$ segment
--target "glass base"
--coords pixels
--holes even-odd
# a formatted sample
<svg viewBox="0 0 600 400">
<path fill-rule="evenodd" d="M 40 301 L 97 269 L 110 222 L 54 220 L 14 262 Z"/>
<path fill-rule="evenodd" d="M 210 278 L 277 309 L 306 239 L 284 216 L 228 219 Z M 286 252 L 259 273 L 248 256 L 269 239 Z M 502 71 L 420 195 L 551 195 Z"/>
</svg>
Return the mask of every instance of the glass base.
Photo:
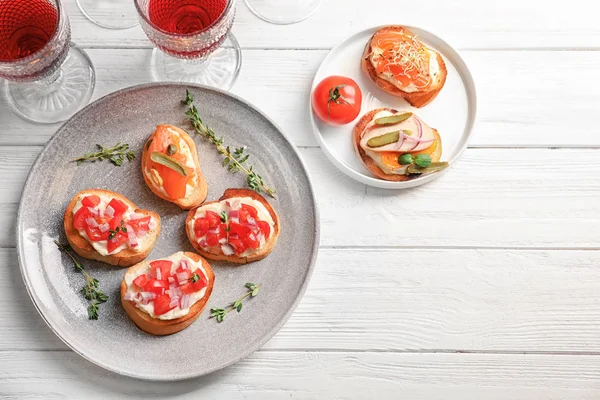
<svg viewBox="0 0 600 400">
<path fill-rule="evenodd" d="M 80 10 L 84 15 L 88 19 L 92 22 L 101 27 L 109 29 L 127 29 L 138 25 L 138 16 L 133 0 L 76 0 L 77 4 Z"/>
<path fill-rule="evenodd" d="M 59 70 L 52 76 L 43 80 L 29 83 L 20 83 L 6 82 L 6 94 L 9 102 L 16 114 L 28 120 L 39 123 L 54 123 L 66 120 L 89 102 L 95 86 L 95 76 L 92 62 L 84 51 L 76 47 L 71 47 L 66 59 Z"/>
<path fill-rule="evenodd" d="M 300 22 L 310 17 L 322 4 L 323 0 L 288 0 L 284 1 L 280 0 L 245 0 L 248 7 L 255 15 L 267 22 L 274 24 L 286 25 Z"/>
<path fill-rule="evenodd" d="M 154 49 L 151 62 L 153 74 L 156 81 L 163 81 L 186 82 L 200 84 L 225 90 L 229 90 L 235 83 L 238 77 L 242 60 L 241 49 L 237 40 L 233 34 L 229 33 L 222 45 L 211 54 L 203 58 L 191 59 L 183 59 L 172 57 L 157 49 Z"/>
</svg>

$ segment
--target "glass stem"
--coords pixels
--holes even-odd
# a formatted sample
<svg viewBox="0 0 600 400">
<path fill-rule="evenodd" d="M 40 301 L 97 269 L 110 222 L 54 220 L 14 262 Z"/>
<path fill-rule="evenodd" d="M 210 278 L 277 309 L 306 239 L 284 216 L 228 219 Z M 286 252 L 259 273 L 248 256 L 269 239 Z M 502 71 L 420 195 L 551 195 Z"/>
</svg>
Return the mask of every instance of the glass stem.
<svg viewBox="0 0 600 400">
<path fill-rule="evenodd" d="M 50 75 L 40 80 L 36 81 L 37 86 L 42 90 L 46 92 L 51 92 L 55 90 L 55 88 L 61 84 L 63 76 L 62 67 L 60 67 Z"/>
</svg>

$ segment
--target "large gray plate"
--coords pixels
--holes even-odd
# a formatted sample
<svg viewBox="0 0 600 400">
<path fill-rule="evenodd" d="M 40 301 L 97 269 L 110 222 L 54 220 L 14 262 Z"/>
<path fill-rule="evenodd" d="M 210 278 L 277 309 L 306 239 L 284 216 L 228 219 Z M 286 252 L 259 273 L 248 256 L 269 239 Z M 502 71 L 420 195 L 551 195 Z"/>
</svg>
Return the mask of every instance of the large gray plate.
<svg viewBox="0 0 600 400">
<path fill-rule="evenodd" d="M 186 330 L 167 337 L 155 337 L 138 330 L 120 306 L 119 285 L 126 270 L 83 259 L 89 273 L 100 280 L 101 287 L 110 298 L 100 309 L 100 320 L 88 321 L 85 302 L 80 293 L 84 278 L 74 270 L 72 262 L 57 249 L 52 240 L 59 238 L 64 241 L 63 216 L 65 207 L 76 192 L 89 188 L 105 188 L 122 193 L 141 207 L 159 212 L 162 220 L 162 232 L 149 258 L 158 258 L 182 250 L 193 251 L 185 235 L 184 224 L 186 214 L 177 207 L 156 197 L 145 185 L 138 160 L 118 168 L 106 162 L 78 166 L 68 161 L 87 152 L 97 143 L 113 146 L 118 141 L 129 143 L 139 154 L 144 143 L 157 124 L 166 123 L 187 127 L 182 100 L 189 85 L 169 84 L 150 84 L 129 88 L 109 95 L 88 106 L 63 125 L 44 148 L 33 166 L 24 188 L 18 216 L 17 237 L 19 261 L 25 285 L 37 309 L 54 332 L 77 353 L 100 366 L 124 375 L 151 380 L 179 380 L 203 375 L 232 364 L 261 347 L 281 328 L 299 301 L 308 283 L 318 248 L 319 233 L 318 216 L 313 191 L 305 169 L 293 147 L 273 122 L 251 105 L 225 92 L 194 86 L 192 91 L 202 118 L 232 146 L 247 145 L 255 168 L 277 191 L 277 200 L 269 200 L 280 215 L 282 229 L 279 241 L 272 254 L 264 260 L 243 266 L 212 262 L 216 277 L 214 290 L 205 310 L 196 322 Z M 196 140 L 201 166 L 209 186 L 208 200 L 217 199 L 228 187 L 244 187 L 244 176 L 227 173 L 213 147 L 198 136 Z M 261 294 L 247 301 L 241 314 L 233 313 L 221 324 L 208 320 L 209 308 L 224 306 L 244 293 L 246 282 L 263 283 Z"/>
</svg>

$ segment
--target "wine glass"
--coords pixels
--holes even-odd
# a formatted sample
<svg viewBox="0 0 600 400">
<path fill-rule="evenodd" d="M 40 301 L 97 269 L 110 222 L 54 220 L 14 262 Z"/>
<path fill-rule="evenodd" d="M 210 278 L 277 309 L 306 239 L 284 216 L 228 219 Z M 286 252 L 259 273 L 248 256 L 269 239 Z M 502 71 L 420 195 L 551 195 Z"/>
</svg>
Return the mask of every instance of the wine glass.
<svg viewBox="0 0 600 400">
<path fill-rule="evenodd" d="M 140 23 L 147 36 L 158 48 L 153 51 L 151 65 L 155 79 L 161 81 L 179 81 L 203 84 L 227 90 L 231 88 L 237 79 L 241 65 L 241 49 L 235 37 L 230 31 L 235 15 L 235 5 L 233 0 L 134 0 L 140 17 Z"/>
<path fill-rule="evenodd" d="M 270 23 L 283 25 L 296 23 L 304 20 L 311 16 L 322 4 L 323 0 L 245 0 L 248 7 L 256 16 Z"/>
<path fill-rule="evenodd" d="M 95 85 L 95 76 L 92 63 L 84 51 L 70 44 L 70 25 L 65 11 L 59 0 L 0 0 L 0 77 L 6 79 L 5 90 L 9 103 L 16 113 L 29 120 L 42 123 L 52 123 L 65 120 L 88 103 Z"/>
<path fill-rule="evenodd" d="M 86 18 L 97 25 L 104 28 L 111 29 L 127 29 L 136 26 L 138 23 L 137 14 L 132 0 L 76 0 L 77 5 Z"/>
</svg>

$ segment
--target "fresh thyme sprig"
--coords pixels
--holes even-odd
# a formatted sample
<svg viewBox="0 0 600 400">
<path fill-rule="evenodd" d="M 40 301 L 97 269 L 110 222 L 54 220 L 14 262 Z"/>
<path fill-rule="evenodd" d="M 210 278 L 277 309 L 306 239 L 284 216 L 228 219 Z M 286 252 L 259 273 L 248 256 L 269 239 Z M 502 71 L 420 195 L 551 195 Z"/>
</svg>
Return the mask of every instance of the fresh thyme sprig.
<svg viewBox="0 0 600 400">
<path fill-rule="evenodd" d="M 91 277 L 85 270 L 82 264 L 78 262 L 70 251 L 68 246 L 62 244 L 55 239 L 55 243 L 59 249 L 67 254 L 72 260 L 76 269 L 84 275 L 86 283 L 82 289 L 82 293 L 85 298 L 90 301 L 89 305 L 87 309 L 89 320 L 98 320 L 98 310 L 100 304 L 106 302 L 108 298 L 99 288 L 99 281 L 96 279 Z"/>
<path fill-rule="evenodd" d="M 121 224 L 114 229 L 116 230 L 109 230 L 109 233 L 108 240 L 112 240 L 119 232 L 127 233 L 127 229 L 124 225 L 124 220 L 121 220 Z"/>
<path fill-rule="evenodd" d="M 245 153 L 246 149 L 244 146 L 231 151 L 230 147 L 223 145 L 224 141 L 222 137 L 218 137 L 212 129 L 204 124 L 199 115 L 197 108 L 193 103 L 194 99 L 189 90 L 186 90 L 186 98 L 182 101 L 188 108 L 186 114 L 196 133 L 202 136 L 216 146 L 217 152 L 224 157 L 222 163 L 223 167 L 227 167 L 228 171 L 235 174 L 240 171 L 244 172 L 247 176 L 247 185 L 253 190 L 259 193 L 265 192 L 275 199 L 275 189 L 266 185 L 262 177 L 254 171 L 253 166 L 247 163 L 249 155 Z"/>
<path fill-rule="evenodd" d="M 99 151 L 95 152 L 90 152 L 79 158 L 72 160 L 73 162 L 77 162 L 77 166 L 85 162 L 90 162 L 101 161 L 108 159 L 113 164 L 117 166 L 121 166 L 125 159 L 130 162 L 136 158 L 136 155 L 134 151 L 129 150 L 129 145 L 125 143 L 126 144 L 117 143 L 114 147 L 106 148 L 99 144 L 96 145 Z"/>
<path fill-rule="evenodd" d="M 259 290 L 262 284 L 255 285 L 254 283 L 246 283 L 245 286 L 248 290 L 248 292 L 230 305 L 224 309 L 218 308 L 212 308 L 211 313 L 209 318 L 216 318 L 217 322 L 221 323 L 229 312 L 235 310 L 239 313 L 242 309 L 242 301 L 249 296 L 254 297 L 259 294 Z"/>
</svg>

